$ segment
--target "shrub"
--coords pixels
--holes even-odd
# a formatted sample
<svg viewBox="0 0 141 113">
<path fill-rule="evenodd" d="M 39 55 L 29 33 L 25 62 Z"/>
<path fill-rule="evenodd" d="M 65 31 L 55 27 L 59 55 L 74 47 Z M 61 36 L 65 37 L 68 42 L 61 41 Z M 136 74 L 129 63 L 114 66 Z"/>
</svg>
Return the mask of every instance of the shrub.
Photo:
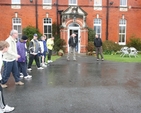
<svg viewBox="0 0 141 113">
<path fill-rule="evenodd" d="M 24 27 L 22 31 L 24 33 L 22 34 L 28 36 L 28 39 L 31 40 L 32 39 L 34 34 L 37 33 L 39 38 L 40 38 L 42 34 L 39 32 L 39 30 L 34 27 L 29 25 L 29 27 L 28 25 L 25 29 Z"/>
<path fill-rule="evenodd" d="M 88 28 L 88 42 L 93 41 L 94 41 L 95 33 L 93 29 L 92 28 Z"/>
<path fill-rule="evenodd" d="M 89 52 L 93 52 L 94 50 L 94 43 L 92 42 L 88 42 L 87 51 Z"/>
<path fill-rule="evenodd" d="M 121 46 L 111 41 L 107 40 L 103 42 L 103 53 L 106 54 L 113 54 L 118 51 L 120 50 Z"/>
<path fill-rule="evenodd" d="M 130 47 L 134 47 L 135 48 L 139 51 L 141 51 L 141 39 L 137 37 L 134 35 L 132 35 L 129 40 L 129 42 L 127 42 L 127 46 Z"/>
<path fill-rule="evenodd" d="M 65 52 L 64 44 L 65 46 L 66 44 L 66 43 L 64 39 L 61 39 L 59 35 L 55 35 L 57 36 L 53 36 L 55 37 L 54 44 L 54 51 L 57 53 L 60 49 L 64 51 Z"/>
</svg>

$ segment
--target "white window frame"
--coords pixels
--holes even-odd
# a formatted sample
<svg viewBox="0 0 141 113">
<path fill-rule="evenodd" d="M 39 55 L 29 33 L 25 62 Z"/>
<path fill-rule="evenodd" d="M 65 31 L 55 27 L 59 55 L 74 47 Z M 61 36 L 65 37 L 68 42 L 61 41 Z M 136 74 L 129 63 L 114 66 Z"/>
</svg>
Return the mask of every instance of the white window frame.
<svg viewBox="0 0 141 113">
<path fill-rule="evenodd" d="M 47 38 L 51 38 L 52 37 L 52 19 L 51 18 L 44 18 L 43 21 L 43 29 L 44 35 L 46 35 Z M 45 34 L 45 29 L 44 30 L 45 26 L 51 26 L 51 32 L 50 33 L 46 32 Z M 46 19 L 48 19 L 46 21 L 48 22 L 45 23 L 45 19 Z M 50 35 L 51 37 L 47 37 Z M 48 30 L 47 29 L 47 31 L 48 31 Z"/>
<path fill-rule="evenodd" d="M 21 0 L 11 0 L 11 8 L 14 9 L 20 9 L 21 7 Z"/>
<path fill-rule="evenodd" d="M 44 0 L 43 1 L 43 9 L 52 9 L 52 0 Z M 49 1 L 48 2 L 47 4 L 47 1 Z M 45 2 L 45 1 L 46 1 L 46 2 Z"/>
<path fill-rule="evenodd" d="M 21 18 L 12 18 L 12 28 L 18 31 L 18 38 L 21 38 L 22 34 L 22 22 Z M 20 30 L 19 28 L 20 26 Z"/>
<path fill-rule="evenodd" d="M 102 20 L 99 18 L 95 18 L 94 21 L 94 30 L 97 35 L 101 38 L 102 34 Z M 100 27 L 100 34 L 98 31 L 97 27 Z M 95 28 L 96 26 L 96 30 Z"/>
<path fill-rule="evenodd" d="M 102 0 L 94 0 L 94 10 L 102 10 Z"/>
<path fill-rule="evenodd" d="M 124 19 L 120 19 L 119 23 L 119 39 L 118 37 L 119 41 L 118 39 L 119 45 L 126 45 L 126 33 L 127 21 Z M 126 31 L 124 32 L 120 32 L 121 31 L 120 28 L 123 27 L 125 29 L 122 31 Z M 124 41 L 122 41 L 122 36 L 124 36 Z"/>
<path fill-rule="evenodd" d="M 120 11 L 128 11 L 127 4 L 127 0 L 120 0 Z M 124 3 L 125 3 L 125 4 L 124 5 Z"/>
<path fill-rule="evenodd" d="M 77 0 L 69 0 L 69 5 L 77 5 Z"/>
</svg>

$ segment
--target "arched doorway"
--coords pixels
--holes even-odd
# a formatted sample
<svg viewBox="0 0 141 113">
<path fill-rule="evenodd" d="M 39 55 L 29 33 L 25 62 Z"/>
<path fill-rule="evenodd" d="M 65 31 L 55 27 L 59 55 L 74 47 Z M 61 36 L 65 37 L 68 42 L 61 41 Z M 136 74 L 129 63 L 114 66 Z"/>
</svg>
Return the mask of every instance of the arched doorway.
<svg viewBox="0 0 141 113">
<path fill-rule="evenodd" d="M 76 38 L 78 38 L 78 43 L 76 47 L 76 51 L 77 53 L 80 53 L 80 50 L 81 48 L 80 48 L 80 45 L 81 45 L 81 40 L 80 40 L 80 25 L 76 23 L 71 23 L 68 25 L 68 40 L 69 40 L 70 36 L 72 33 L 75 33 L 76 34 Z M 68 51 L 69 51 L 69 47 L 68 47 Z M 68 46 L 69 46 L 69 45 Z"/>
</svg>

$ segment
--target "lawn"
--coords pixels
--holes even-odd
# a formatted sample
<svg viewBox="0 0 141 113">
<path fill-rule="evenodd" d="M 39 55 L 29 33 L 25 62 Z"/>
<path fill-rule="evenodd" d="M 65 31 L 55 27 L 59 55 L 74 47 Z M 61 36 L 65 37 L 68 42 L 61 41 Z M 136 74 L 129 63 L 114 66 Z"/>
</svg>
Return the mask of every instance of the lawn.
<svg viewBox="0 0 141 113">
<path fill-rule="evenodd" d="M 118 54 L 119 55 L 104 55 L 104 59 L 106 60 L 118 62 L 141 62 L 141 54 L 138 54 L 138 58 L 137 56 L 136 58 L 132 56 L 133 57 L 127 57 L 129 56 L 122 57 Z"/>
</svg>

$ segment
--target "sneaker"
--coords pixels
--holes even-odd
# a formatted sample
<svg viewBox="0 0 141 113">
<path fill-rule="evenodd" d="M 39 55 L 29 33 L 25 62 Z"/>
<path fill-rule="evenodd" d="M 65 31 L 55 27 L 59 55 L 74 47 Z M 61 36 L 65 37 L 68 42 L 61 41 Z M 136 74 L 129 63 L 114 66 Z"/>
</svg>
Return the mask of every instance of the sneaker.
<svg viewBox="0 0 141 113">
<path fill-rule="evenodd" d="M 47 65 L 43 64 L 42 63 L 42 67 L 47 67 Z"/>
<path fill-rule="evenodd" d="M 1 110 L 4 112 L 10 112 L 14 110 L 16 108 L 12 107 L 11 107 L 7 105 Z"/>
<path fill-rule="evenodd" d="M 45 65 L 47 65 L 49 64 L 45 62 Z"/>
<path fill-rule="evenodd" d="M 99 61 L 99 59 L 96 60 Z"/>
<path fill-rule="evenodd" d="M 0 113 L 4 113 L 2 109 L 0 107 Z"/>
<path fill-rule="evenodd" d="M 27 79 L 32 78 L 32 76 L 30 75 L 28 75 L 23 78 Z"/>
<path fill-rule="evenodd" d="M 20 81 L 19 82 L 15 82 L 16 85 L 24 85 L 24 83 Z"/>
<path fill-rule="evenodd" d="M 76 59 L 72 59 L 75 61 L 76 61 Z"/>
<path fill-rule="evenodd" d="M 20 78 L 23 78 L 25 76 L 21 75 L 20 74 Z"/>
<path fill-rule="evenodd" d="M 3 88 L 7 88 L 8 86 L 5 84 L 1 84 L 2 89 Z"/>
<path fill-rule="evenodd" d="M 66 59 L 69 61 L 69 58 Z"/>
<path fill-rule="evenodd" d="M 104 61 L 104 59 L 101 60 Z"/>
<path fill-rule="evenodd" d="M 30 71 L 33 69 L 29 68 L 26 70 Z"/>
<path fill-rule="evenodd" d="M 40 67 L 38 68 L 37 69 L 41 70 L 45 68 Z"/>
<path fill-rule="evenodd" d="M 50 64 L 51 63 L 54 61 L 50 60 Z"/>
</svg>

